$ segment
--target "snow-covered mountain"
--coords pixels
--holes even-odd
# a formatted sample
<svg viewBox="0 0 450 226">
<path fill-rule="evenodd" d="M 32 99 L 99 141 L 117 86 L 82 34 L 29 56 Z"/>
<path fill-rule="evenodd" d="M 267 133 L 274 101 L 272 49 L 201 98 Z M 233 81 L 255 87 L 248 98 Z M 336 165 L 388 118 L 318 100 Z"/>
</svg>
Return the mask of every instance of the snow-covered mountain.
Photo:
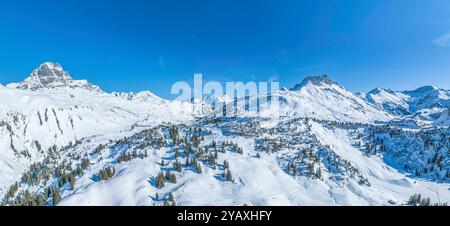
<svg viewBox="0 0 450 226">
<path fill-rule="evenodd" d="M 136 93 L 108 93 L 86 81 L 75 80 L 57 63 L 44 63 L 22 82 L 0 87 L 0 203 L 4 205 L 237 205 L 409 205 L 450 202 L 450 165 L 448 149 L 450 144 L 449 122 L 448 91 L 431 87 L 408 92 L 397 92 L 381 89 L 365 94 L 354 94 L 326 76 L 309 77 L 292 88 L 268 94 L 237 99 L 226 96 L 213 96 L 191 103 L 165 100 L 147 91 Z M 231 109 L 235 104 L 240 107 L 228 117 L 222 117 L 221 105 Z M 276 97 L 281 103 L 276 109 L 259 102 L 270 103 Z M 197 105 L 217 105 L 202 113 L 197 111 Z M 245 107 L 251 102 L 261 104 L 256 108 Z M 421 199 L 413 194 L 420 194 L 431 199 Z M 279 112 L 282 118 L 272 117 Z"/>
<path fill-rule="evenodd" d="M 410 113 L 409 104 L 410 97 L 406 95 L 401 92 L 397 92 L 387 89 L 377 88 L 366 94 L 362 93 L 357 94 L 361 97 L 365 99 L 369 102 L 377 106 L 382 109 L 390 112 L 396 115 L 405 115 Z"/>
<path fill-rule="evenodd" d="M 115 94 L 104 93 L 100 88 L 85 81 L 73 80 L 69 74 L 63 70 L 59 64 L 49 63 L 44 63 L 27 78 L 16 86 L 0 87 L 0 150 L 0 187 L 15 181 L 29 165 L 45 157 L 47 149 L 55 145 L 59 147 L 74 144 L 83 138 L 99 134 L 129 130 L 135 123 L 153 123 L 186 121 L 192 119 L 189 103 L 174 102 L 163 100 L 148 92 L 131 95 L 132 99 L 119 97 Z"/>
<path fill-rule="evenodd" d="M 387 121 L 393 119 L 393 116 L 381 109 L 377 108 L 330 79 L 326 74 L 325 76 L 308 77 L 301 83 L 296 85 L 290 90 L 284 89 L 277 92 L 240 99 L 238 105 L 241 106 L 235 114 L 253 116 L 271 117 L 276 114 L 278 114 L 283 117 L 309 117 L 313 118 L 351 122 L 364 122 Z M 270 106 L 271 100 L 276 98 L 279 100 L 279 106 L 276 107 Z M 246 105 L 255 106 L 250 109 L 245 107 Z M 227 108 L 232 108 L 233 102 Z"/>
<path fill-rule="evenodd" d="M 434 87 L 435 86 L 426 86 L 410 91 L 393 91 L 388 89 L 378 88 L 373 90 L 366 94 L 358 94 L 371 103 L 393 114 L 402 116 L 406 115 L 413 114 L 423 109 L 442 108 L 450 108 L 450 91 Z"/>
</svg>

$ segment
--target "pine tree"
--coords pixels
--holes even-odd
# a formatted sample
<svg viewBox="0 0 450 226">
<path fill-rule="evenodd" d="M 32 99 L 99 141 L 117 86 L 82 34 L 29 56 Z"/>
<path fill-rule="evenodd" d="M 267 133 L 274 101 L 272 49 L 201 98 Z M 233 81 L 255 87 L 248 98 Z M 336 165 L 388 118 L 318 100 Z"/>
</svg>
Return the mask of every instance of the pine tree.
<svg viewBox="0 0 450 226">
<path fill-rule="evenodd" d="M 310 174 L 311 176 L 314 172 L 314 166 L 311 162 L 309 165 L 308 163 L 308 171 Z"/>
<path fill-rule="evenodd" d="M 171 175 L 172 174 L 168 171 L 166 171 L 165 179 L 166 181 L 170 181 Z"/>
<path fill-rule="evenodd" d="M 232 175 L 230 170 L 227 170 L 226 172 L 225 179 L 228 181 L 232 181 L 233 179 L 232 180 Z"/>
<path fill-rule="evenodd" d="M 209 161 L 211 166 L 216 164 L 215 159 L 215 157 L 212 153 L 209 157 Z"/>
<path fill-rule="evenodd" d="M 292 169 L 293 175 L 295 177 L 296 177 L 298 172 L 296 171 L 298 171 L 296 166 L 294 165 Z"/>
<path fill-rule="evenodd" d="M 61 200 L 61 196 L 58 188 L 56 188 L 53 192 L 52 198 L 53 204 L 53 206 L 56 206 Z"/>
<path fill-rule="evenodd" d="M 191 168 L 192 167 L 196 167 L 197 166 L 197 162 L 196 158 L 193 158 L 191 162 L 190 163 Z"/>
<path fill-rule="evenodd" d="M 112 169 L 109 167 L 107 167 L 107 172 L 106 170 L 107 175 L 107 179 L 113 178 L 111 177 L 113 176 Z"/>
<path fill-rule="evenodd" d="M 320 167 L 319 167 L 317 171 L 316 176 L 318 179 L 322 179 L 322 171 Z"/>
<path fill-rule="evenodd" d="M 223 165 L 225 169 L 229 169 L 229 164 L 227 160 L 224 160 L 224 164 Z"/>
<path fill-rule="evenodd" d="M 165 177 L 163 172 L 160 172 L 157 176 L 155 180 L 156 186 L 161 189 L 162 188 L 165 186 Z"/>
<path fill-rule="evenodd" d="M 37 195 L 35 199 L 35 206 L 44 206 L 46 205 L 45 200 L 42 196 L 43 195 Z"/>
<path fill-rule="evenodd" d="M 176 176 L 177 175 L 173 174 L 171 175 L 171 179 L 170 179 L 172 183 L 176 184 L 177 182 Z"/>
<path fill-rule="evenodd" d="M 71 186 L 71 190 L 74 190 L 75 180 L 75 179 L 74 175 L 70 175 L 69 180 Z"/>
<path fill-rule="evenodd" d="M 171 191 L 169 194 L 169 200 L 170 202 L 174 202 L 175 200 L 173 195 Z"/>
<path fill-rule="evenodd" d="M 181 164 L 177 159 L 175 163 L 173 163 L 173 167 L 176 171 L 181 172 L 182 172 L 182 168 Z"/>
<path fill-rule="evenodd" d="M 98 180 L 100 181 L 104 180 L 104 175 L 102 170 L 101 169 L 98 175 Z"/>
<path fill-rule="evenodd" d="M 159 188 L 161 189 L 165 187 L 165 183 L 164 179 L 161 179 L 158 184 L 159 184 Z"/>
<path fill-rule="evenodd" d="M 202 174 L 202 168 L 199 162 L 196 167 L 196 170 L 198 174 Z"/>
<path fill-rule="evenodd" d="M 7 198 L 13 198 L 18 189 L 18 186 L 19 188 L 17 181 L 15 184 L 11 186 L 7 193 Z"/>
</svg>

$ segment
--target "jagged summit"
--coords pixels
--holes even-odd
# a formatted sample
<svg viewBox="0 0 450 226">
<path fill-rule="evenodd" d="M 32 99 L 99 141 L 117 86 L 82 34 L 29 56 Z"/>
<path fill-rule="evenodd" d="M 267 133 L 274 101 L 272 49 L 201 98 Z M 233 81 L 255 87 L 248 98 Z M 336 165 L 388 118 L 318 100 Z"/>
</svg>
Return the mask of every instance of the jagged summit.
<svg viewBox="0 0 450 226">
<path fill-rule="evenodd" d="M 62 64 L 50 62 L 45 62 L 33 71 L 28 78 L 18 84 L 17 88 L 21 89 L 34 91 L 46 89 L 51 89 L 67 87 L 74 88 L 78 87 L 87 89 L 91 91 L 101 91 L 99 87 L 88 83 L 86 80 L 73 80 L 67 71 L 65 71 L 61 65 Z"/>
<path fill-rule="evenodd" d="M 394 93 L 394 91 L 390 89 L 384 88 L 376 88 L 368 92 L 368 94 L 378 94 L 383 92 L 390 93 Z"/>
<path fill-rule="evenodd" d="M 291 91 L 297 91 L 301 89 L 303 87 L 309 84 L 320 86 L 324 84 L 330 85 L 334 84 L 339 85 L 339 84 L 330 79 L 330 78 L 327 74 L 320 76 L 310 76 L 305 78 L 300 84 L 296 84 L 292 89 L 291 87 Z"/>
<path fill-rule="evenodd" d="M 34 70 L 30 76 L 31 77 L 50 78 L 60 78 L 70 80 L 72 80 L 71 76 L 65 71 L 59 63 L 46 62 L 42 64 L 38 67 L 38 68 Z"/>
</svg>

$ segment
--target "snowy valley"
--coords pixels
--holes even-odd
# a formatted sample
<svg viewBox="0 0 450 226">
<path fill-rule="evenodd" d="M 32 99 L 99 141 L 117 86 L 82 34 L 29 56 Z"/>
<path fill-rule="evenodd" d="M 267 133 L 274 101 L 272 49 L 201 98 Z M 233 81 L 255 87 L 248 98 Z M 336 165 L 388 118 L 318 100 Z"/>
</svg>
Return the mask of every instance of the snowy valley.
<svg viewBox="0 0 450 226">
<path fill-rule="evenodd" d="M 309 77 L 291 89 L 285 89 L 262 96 L 269 102 L 274 97 L 280 101 L 279 108 L 238 109 L 235 116 L 223 116 L 222 111 L 208 110 L 206 116 L 195 110 L 192 103 L 164 100 L 150 92 L 132 93 L 108 93 L 84 80 L 74 80 L 58 63 L 43 63 L 24 82 L 0 86 L 0 200 L 2 205 L 76 205 L 146 205 L 153 206 L 176 205 L 405 205 L 444 205 L 450 201 L 450 91 L 426 85 L 413 91 L 394 91 L 379 88 L 367 93 L 354 94 L 326 76 Z M 261 96 L 236 99 L 220 98 L 219 105 L 232 106 L 235 102 L 256 101 Z M 209 107 L 213 101 L 207 97 L 202 103 Z M 281 118 L 273 118 L 274 111 L 280 112 Z"/>
</svg>

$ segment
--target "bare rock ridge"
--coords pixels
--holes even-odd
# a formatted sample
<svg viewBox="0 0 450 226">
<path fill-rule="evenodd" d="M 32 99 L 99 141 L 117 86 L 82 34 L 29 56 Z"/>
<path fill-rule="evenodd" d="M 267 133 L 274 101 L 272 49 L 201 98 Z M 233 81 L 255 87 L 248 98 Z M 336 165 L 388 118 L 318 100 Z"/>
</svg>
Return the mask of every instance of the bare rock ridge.
<svg viewBox="0 0 450 226">
<path fill-rule="evenodd" d="M 325 74 L 326 75 L 318 76 L 310 76 L 305 78 L 300 84 L 296 84 L 292 89 L 291 87 L 291 91 L 297 91 L 301 89 L 303 87 L 309 84 L 319 86 L 323 84 L 331 85 L 333 84 L 341 86 L 339 84 L 332 80 L 331 80 L 329 76 Z"/>
<path fill-rule="evenodd" d="M 62 66 L 57 63 L 47 62 L 42 64 L 32 72 L 30 76 L 23 81 L 18 84 L 16 88 L 27 90 L 35 91 L 47 89 L 54 89 L 63 87 L 78 88 L 83 88 L 92 91 L 97 92 L 101 92 L 101 89 L 97 86 L 93 85 L 89 83 L 85 80 L 75 80 L 70 76 L 68 72 L 64 70 Z"/>
</svg>

